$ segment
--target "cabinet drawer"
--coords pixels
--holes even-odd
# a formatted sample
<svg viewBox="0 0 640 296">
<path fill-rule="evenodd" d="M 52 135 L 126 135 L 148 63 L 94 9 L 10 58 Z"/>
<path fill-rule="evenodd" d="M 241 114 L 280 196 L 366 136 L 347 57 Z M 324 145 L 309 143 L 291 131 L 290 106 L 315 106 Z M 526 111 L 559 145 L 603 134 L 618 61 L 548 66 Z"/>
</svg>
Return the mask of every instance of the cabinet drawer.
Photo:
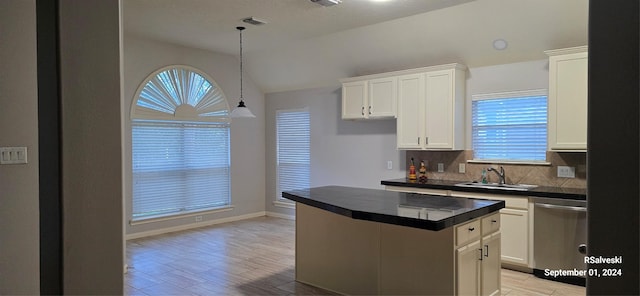
<svg viewBox="0 0 640 296">
<path fill-rule="evenodd" d="M 481 223 L 479 219 L 477 219 L 459 226 L 456 229 L 456 245 L 459 246 L 463 245 L 469 242 L 480 238 L 481 231 L 480 227 Z"/>
<path fill-rule="evenodd" d="M 487 217 L 482 218 L 481 222 L 482 226 L 482 234 L 483 236 L 494 232 L 500 229 L 500 212 L 497 212 Z"/>
</svg>

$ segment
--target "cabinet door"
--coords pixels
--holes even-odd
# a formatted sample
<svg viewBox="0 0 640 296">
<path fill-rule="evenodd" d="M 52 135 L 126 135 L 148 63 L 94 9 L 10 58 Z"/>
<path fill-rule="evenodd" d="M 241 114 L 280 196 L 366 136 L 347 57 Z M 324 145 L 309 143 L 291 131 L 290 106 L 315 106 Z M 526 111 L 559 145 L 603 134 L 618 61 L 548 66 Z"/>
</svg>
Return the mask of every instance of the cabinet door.
<svg viewBox="0 0 640 296">
<path fill-rule="evenodd" d="M 422 126 L 422 120 L 423 114 L 422 109 L 424 98 L 424 74 L 411 74 L 398 77 L 398 94 L 397 127 L 397 147 L 400 149 L 421 149 L 425 138 L 421 139 L 423 133 Z"/>
<path fill-rule="evenodd" d="M 524 210 L 506 209 L 507 208 L 500 210 L 501 216 L 501 230 L 502 235 L 501 252 L 502 262 L 513 263 L 520 265 L 527 266 L 529 262 L 528 257 L 529 252 L 528 247 L 529 228 L 528 225 L 528 212 Z"/>
<path fill-rule="evenodd" d="M 501 235 L 499 232 L 492 235 L 484 237 L 482 241 L 483 255 L 481 270 L 481 285 L 482 295 L 500 295 L 501 283 Z"/>
<path fill-rule="evenodd" d="M 430 149 L 453 149 L 453 119 L 454 70 L 444 70 L 439 71 L 428 72 L 426 76 L 425 125 L 425 148 Z"/>
<path fill-rule="evenodd" d="M 549 148 L 552 150 L 586 150 L 587 136 L 587 88 L 588 69 L 587 52 L 577 53 L 550 57 L 549 70 L 549 104 L 548 109 L 549 115 L 548 122 Z"/>
<path fill-rule="evenodd" d="M 456 289 L 457 295 L 479 295 L 480 287 L 480 274 L 482 250 L 480 247 L 480 241 L 477 241 L 457 249 L 456 254 L 457 270 Z"/>
<path fill-rule="evenodd" d="M 342 88 L 342 119 L 360 119 L 365 118 L 365 106 L 367 94 L 367 87 L 366 81 L 359 81 L 355 82 L 351 82 L 343 83 Z"/>
<path fill-rule="evenodd" d="M 397 94 L 397 77 L 389 77 L 385 78 L 373 79 L 368 81 L 369 88 L 368 93 L 369 103 L 365 111 L 368 115 L 368 118 L 377 118 L 394 117 L 396 116 Z"/>
</svg>

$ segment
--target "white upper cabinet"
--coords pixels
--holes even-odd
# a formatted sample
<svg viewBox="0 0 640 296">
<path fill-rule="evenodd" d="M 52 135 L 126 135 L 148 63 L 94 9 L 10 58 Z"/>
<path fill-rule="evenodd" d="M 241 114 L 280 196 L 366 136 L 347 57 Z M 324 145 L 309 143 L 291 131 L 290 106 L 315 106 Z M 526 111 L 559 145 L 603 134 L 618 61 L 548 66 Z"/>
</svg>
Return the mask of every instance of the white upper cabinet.
<svg viewBox="0 0 640 296">
<path fill-rule="evenodd" d="M 371 119 L 394 118 L 396 114 L 397 81 L 396 77 L 385 77 L 381 78 L 352 81 L 343 81 L 342 88 L 342 119 Z"/>
<path fill-rule="evenodd" d="M 398 108 L 397 129 L 397 144 L 398 148 L 411 149 L 421 149 L 424 139 L 420 142 L 423 132 L 423 117 L 422 112 L 424 101 L 424 95 L 425 77 L 423 73 L 417 74 L 409 74 L 398 77 Z"/>
<path fill-rule="evenodd" d="M 465 103 L 464 93 L 465 77 L 463 69 L 455 69 L 427 72 L 426 77 L 425 117 L 424 121 L 425 129 L 425 149 L 464 150 L 464 101 Z"/>
<path fill-rule="evenodd" d="M 549 58 L 549 79 L 548 112 L 548 142 L 549 150 L 562 151 L 587 151 L 587 105 L 588 73 L 588 57 L 587 46 L 564 49 L 545 51 Z"/>
<path fill-rule="evenodd" d="M 396 117 L 397 95 L 397 77 L 386 77 L 384 78 L 372 79 L 368 81 L 369 88 L 368 97 L 369 98 L 368 105 L 368 109 L 366 111 L 368 118 L 392 118 Z"/>
<path fill-rule="evenodd" d="M 397 145 L 398 149 L 419 150 L 464 150 L 464 136 L 465 68 L 457 63 L 435 67 L 425 68 L 425 72 L 405 75 L 398 78 L 398 104 Z"/>
<path fill-rule="evenodd" d="M 367 99 L 367 81 L 356 81 L 354 82 L 349 82 L 343 83 L 342 88 L 342 119 L 360 119 L 365 118 L 365 107 Z"/>
</svg>

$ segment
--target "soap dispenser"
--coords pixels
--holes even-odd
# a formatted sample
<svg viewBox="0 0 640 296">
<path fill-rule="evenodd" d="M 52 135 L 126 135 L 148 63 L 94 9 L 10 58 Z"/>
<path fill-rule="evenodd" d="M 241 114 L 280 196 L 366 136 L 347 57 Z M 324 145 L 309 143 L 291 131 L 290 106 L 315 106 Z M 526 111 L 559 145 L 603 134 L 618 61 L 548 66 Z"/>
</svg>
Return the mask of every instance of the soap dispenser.
<svg viewBox="0 0 640 296">
<path fill-rule="evenodd" d="M 487 178 L 487 174 L 486 169 L 483 169 L 482 172 L 482 178 L 481 182 L 484 184 L 487 184 L 488 183 Z"/>
</svg>

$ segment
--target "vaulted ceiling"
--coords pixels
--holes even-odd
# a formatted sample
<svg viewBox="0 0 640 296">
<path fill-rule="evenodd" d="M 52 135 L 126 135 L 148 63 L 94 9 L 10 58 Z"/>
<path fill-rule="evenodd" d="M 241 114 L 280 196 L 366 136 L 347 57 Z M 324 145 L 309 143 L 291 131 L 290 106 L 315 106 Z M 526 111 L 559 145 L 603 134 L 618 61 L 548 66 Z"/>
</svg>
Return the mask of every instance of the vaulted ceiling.
<svg viewBox="0 0 640 296">
<path fill-rule="evenodd" d="M 342 4 L 326 7 L 313 3 L 309 0 L 123 0 L 123 24 L 125 33 L 201 49 L 237 56 L 239 51 L 239 38 L 236 26 L 248 27 L 243 33 L 245 72 L 265 93 L 337 85 L 339 78 L 454 62 L 474 67 L 541 59 L 545 59 L 544 50 L 583 45 L 587 45 L 588 0 L 343 0 Z M 264 25 L 255 26 L 241 22 L 246 17 L 252 17 L 268 22 Z M 492 43 L 497 39 L 504 39 L 508 46 L 503 50 L 495 50 Z"/>
</svg>

